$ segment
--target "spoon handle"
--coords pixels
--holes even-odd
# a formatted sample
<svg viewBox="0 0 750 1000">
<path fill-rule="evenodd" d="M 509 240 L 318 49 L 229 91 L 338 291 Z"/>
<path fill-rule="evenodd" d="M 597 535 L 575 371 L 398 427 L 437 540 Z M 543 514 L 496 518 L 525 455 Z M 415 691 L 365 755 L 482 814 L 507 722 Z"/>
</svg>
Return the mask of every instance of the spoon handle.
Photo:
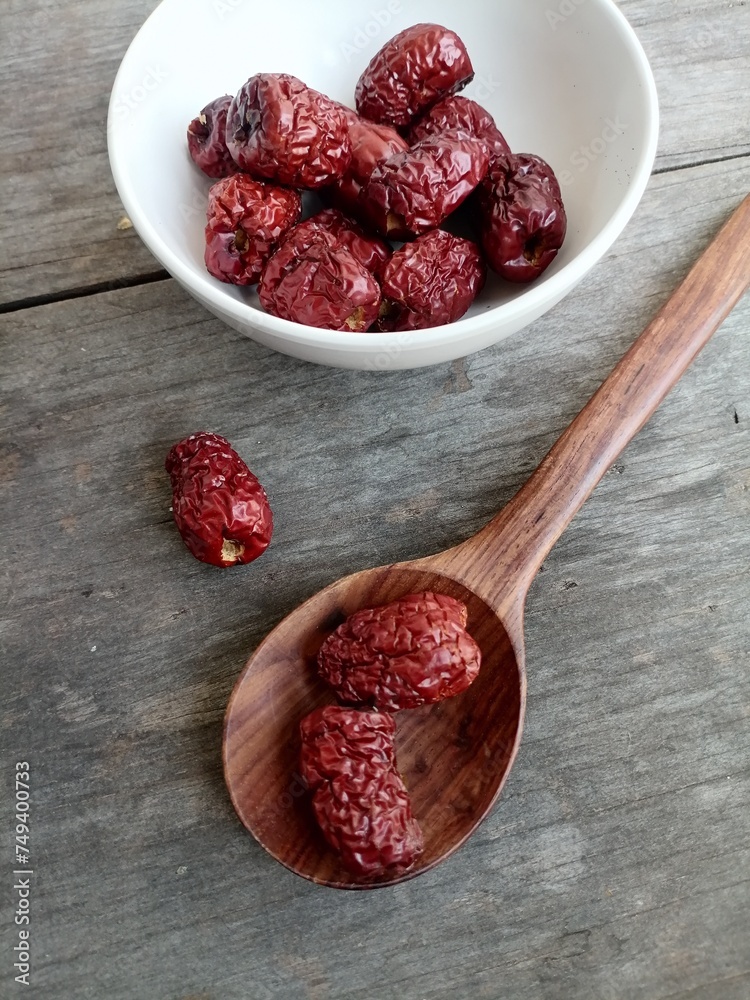
<svg viewBox="0 0 750 1000">
<path fill-rule="evenodd" d="M 510 502 L 483 530 L 461 545 L 445 554 L 454 574 L 460 565 L 462 578 L 500 612 L 521 614 L 527 590 L 547 554 L 613 462 L 646 422 L 750 286 L 750 198 L 749 194 L 693 267 L 689 274 L 546 456 L 532 476 Z"/>
</svg>

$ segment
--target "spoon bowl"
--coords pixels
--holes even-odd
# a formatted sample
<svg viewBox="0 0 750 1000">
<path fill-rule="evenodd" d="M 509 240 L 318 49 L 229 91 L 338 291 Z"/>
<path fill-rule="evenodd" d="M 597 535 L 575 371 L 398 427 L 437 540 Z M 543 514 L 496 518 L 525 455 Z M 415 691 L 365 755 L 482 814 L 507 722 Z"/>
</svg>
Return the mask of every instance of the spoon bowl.
<svg viewBox="0 0 750 1000">
<path fill-rule="evenodd" d="M 239 817 L 270 854 L 293 871 L 316 882 L 338 888 L 369 888 L 401 881 L 428 870 L 459 847 L 489 812 L 500 791 L 520 743 L 525 695 L 522 649 L 516 650 L 501 620 L 488 604 L 462 584 L 431 569 L 431 559 L 368 570 L 346 577 L 321 591 L 285 618 L 257 649 L 234 690 L 227 713 L 224 746 L 225 770 L 232 800 Z M 314 661 L 325 638 L 356 609 L 390 602 L 407 594 L 428 590 L 448 594 L 467 604 L 469 630 L 483 651 L 483 666 L 475 683 L 459 697 L 397 714 L 396 754 L 399 771 L 408 777 L 410 797 L 424 835 L 425 850 L 412 869 L 404 875 L 365 879 L 343 869 L 318 830 L 299 772 L 299 720 L 315 708 L 335 701 L 330 688 L 319 679 Z"/>
<path fill-rule="evenodd" d="M 748 195 L 682 283 L 508 505 L 483 530 L 456 547 L 428 558 L 365 571 L 341 579 L 304 603 L 278 625 L 253 653 L 233 692 L 225 717 L 224 772 L 232 801 L 242 822 L 273 857 L 300 876 L 336 888 L 373 888 L 406 880 L 426 871 L 453 853 L 481 822 L 497 798 L 517 752 L 522 730 L 526 686 L 523 616 L 528 589 L 546 555 L 612 463 L 642 427 L 750 285 L 750 199 Z M 353 612 L 420 591 L 435 591 L 458 598 L 468 606 L 468 628 L 482 651 L 481 672 L 468 690 L 439 704 L 397 713 L 397 765 L 410 792 L 414 814 L 424 833 L 425 851 L 409 872 L 364 880 L 345 870 L 319 833 L 298 767 L 300 719 L 317 707 L 334 701 L 333 694 L 316 675 L 315 660 L 323 640 Z"/>
</svg>

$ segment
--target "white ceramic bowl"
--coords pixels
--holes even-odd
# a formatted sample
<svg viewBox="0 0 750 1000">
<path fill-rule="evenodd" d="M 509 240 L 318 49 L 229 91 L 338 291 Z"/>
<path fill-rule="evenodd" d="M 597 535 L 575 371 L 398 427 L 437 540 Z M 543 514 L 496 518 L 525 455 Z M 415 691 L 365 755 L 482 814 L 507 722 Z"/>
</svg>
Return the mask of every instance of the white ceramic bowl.
<svg viewBox="0 0 750 1000">
<path fill-rule="evenodd" d="M 344 0 L 287 0 L 283 4 L 243 0 L 163 0 L 131 43 L 115 81 L 109 111 L 108 138 L 111 166 L 121 199 L 139 235 L 157 259 L 200 303 L 235 329 L 276 350 L 306 360 L 340 367 L 370 369 L 403 369 L 438 363 L 474 353 L 523 328 L 561 300 L 607 251 L 633 214 L 650 176 L 657 144 L 658 106 L 653 76 L 638 40 L 613 0 Z M 220 283 L 208 274 L 203 264 L 203 229 L 209 181 L 191 164 L 186 145 L 186 125 L 213 97 L 234 92 L 256 72 L 288 72 L 350 106 L 356 81 L 373 54 L 396 32 L 422 20 L 441 23 L 457 31 L 468 47 L 477 75 L 464 93 L 489 108 L 514 151 L 536 153 L 551 163 L 560 178 L 569 221 L 566 245 L 541 279 L 529 286 L 511 286 L 494 275 L 466 317 L 454 324 L 411 333 L 358 334 L 320 330 L 279 319 L 262 311 L 256 293 Z"/>
</svg>

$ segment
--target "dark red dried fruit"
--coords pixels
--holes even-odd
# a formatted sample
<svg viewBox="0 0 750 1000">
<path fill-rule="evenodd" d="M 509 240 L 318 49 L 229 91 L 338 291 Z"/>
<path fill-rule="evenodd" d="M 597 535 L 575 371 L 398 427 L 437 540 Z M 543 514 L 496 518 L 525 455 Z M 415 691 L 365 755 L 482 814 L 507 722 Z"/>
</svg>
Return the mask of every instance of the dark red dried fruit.
<svg viewBox="0 0 750 1000">
<path fill-rule="evenodd" d="M 260 302 L 269 313 L 291 321 L 321 328 L 349 332 L 363 332 L 369 329 L 378 317 L 381 300 L 380 287 L 372 274 L 330 233 L 320 232 L 312 242 L 304 241 L 300 249 L 293 240 L 286 241 L 269 261 L 262 275 L 259 291 Z"/>
<path fill-rule="evenodd" d="M 395 722 L 390 715 L 329 706 L 315 711 L 302 720 L 300 727 L 302 742 L 300 769 L 302 776 L 313 793 L 312 805 L 318 823 L 328 843 L 341 857 L 343 864 L 354 873 L 367 877 L 401 873 L 409 869 L 423 850 L 422 832 L 413 816 L 408 792 L 397 770 L 393 741 Z"/>
<path fill-rule="evenodd" d="M 329 184 L 345 172 L 351 159 L 351 146 L 348 123 L 340 105 L 306 85 L 294 76 L 283 74 L 258 74 L 247 81 L 233 100 L 227 116 L 227 144 L 231 154 L 241 168 L 256 176 L 294 187 L 313 189 Z"/>
<path fill-rule="evenodd" d="M 285 235 L 298 220 L 302 209 L 301 197 L 297 192 L 254 180 L 246 174 L 238 173 L 214 183 L 209 192 L 209 205 L 207 214 L 205 262 L 209 272 L 221 281 L 238 285 L 249 285 L 258 282 L 263 268 Z"/>
<path fill-rule="evenodd" d="M 381 711 L 397 711 L 439 701 L 464 691 L 478 675 L 481 662 L 481 650 L 466 630 L 467 610 L 463 603 L 446 595 L 425 592 L 406 596 L 389 604 L 355 613 L 325 641 L 318 654 L 319 673 L 334 689 L 343 702 L 368 704 Z"/>
<path fill-rule="evenodd" d="M 249 563 L 262 554 L 270 543 L 272 532 L 272 514 L 265 491 L 255 476 L 225 438 L 208 432 L 199 432 L 175 444 L 168 454 L 165 465 L 172 482 L 174 519 L 185 544 L 198 560 L 222 567 Z"/>
<path fill-rule="evenodd" d="M 427 138 L 407 151 L 395 155 L 376 166 L 365 188 L 362 198 L 367 215 L 381 234 L 395 240 L 403 240 L 435 228 L 472 193 L 485 176 L 489 162 L 489 151 L 482 141 L 458 132 L 451 132 Z"/>
<path fill-rule="evenodd" d="M 559 185 L 552 169 L 545 161 L 536 156 L 522 154 L 494 158 L 490 172 L 477 195 L 480 217 L 481 243 L 490 267 L 507 280 L 515 282 L 529 282 L 539 277 L 555 258 L 565 239 L 567 220 Z"/>
<path fill-rule="evenodd" d="M 483 287 L 486 279 L 486 267 L 478 247 L 470 241 L 439 230 L 433 230 L 397 251 L 386 266 L 382 276 L 383 300 L 378 328 L 384 331 L 398 331 L 422 329 L 451 323 L 463 316 Z"/>
<path fill-rule="evenodd" d="M 444 96 L 462 89 L 473 79 L 474 71 L 465 45 L 453 31 L 436 24 L 420 23 L 404 30 L 395 36 L 375 55 L 357 83 L 355 96 L 357 110 L 360 115 L 373 121 L 398 127 L 404 127 Z"/>
<path fill-rule="evenodd" d="M 226 143 L 226 125 L 227 113 L 232 100 L 230 95 L 219 98 L 208 104 L 188 126 L 187 137 L 189 152 L 194 162 L 207 176 L 218 179 L 231 175 L 239 169 L 228 150 Z"/>
<path fill-rule="evenodd" d="M 429 137 L 440 135 L 446 132 L 458 131 L 475 138 L 481 139 L 489 149 L 491 158 L 495 155 L 504 155 L 510 153 L 510 148 L 504 137 L 497 127 L 493 116 L 474 101 L 459 95 L 449 95 L 437 103 L 422 117 L 411 126 L 408 135 L 409 143 L 414 145 Z"/>
<path fill-rule="evenodd" d="M 325 192 L 335 206 L 347 213 L 357 215 L 359 211 L 359 199 L 363 188 L 370 177 L 376 165 L 394 154 L 408 149 L 408 143 L 391 127 L 367 121 L 349 109 L 343 108 L 349 124 L 349 131 L 352 147 L 352 158 L 346 173 Z"/>
<path fill-rule="evenodd" d="M 284 243 L 293 242 L 299 251 L 307 248 L 318 239 L 321 231 L 333 237 L 334 241 L 331 245 L 334 249 L 344 247 L 369 271 L 376 275 L 380 273 L 392 254 L 391 248 L 381 239 L 367 232 L 356 222 L 348 218 L 334 207 L 322 211 L 293 227 L 284 238 Z"/>
</svg>

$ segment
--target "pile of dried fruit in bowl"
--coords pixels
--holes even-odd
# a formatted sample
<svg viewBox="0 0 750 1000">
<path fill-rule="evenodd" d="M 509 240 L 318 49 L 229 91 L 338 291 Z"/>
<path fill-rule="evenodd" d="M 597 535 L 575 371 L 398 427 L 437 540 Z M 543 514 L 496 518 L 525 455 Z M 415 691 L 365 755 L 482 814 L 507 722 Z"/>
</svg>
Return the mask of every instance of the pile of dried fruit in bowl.
<svg viewBox="0 0 750 1000">
<path fill-rule="evenodd" d="M 236 95 L 215 98 L 188 126 L 188 147 L 195 164 L 216 182 L 209 193 L 205 258 L 207 270 L 220 281 L 243 286 L 259 285 L 259 300 L 267 313 L 319 328 L 353 332 L 418 330 L 454 322 L 466 313 L 486 282 L 487 266 L 510 282 L 531 282 L 544 272 L 563 245 L 567 223 L 560 188 L 551 166 L 535 155 L 513 153 L 491 115 L 477 103 L 457 94 L 475 75 L 466 46 L 455 33 L 439 25 L 419 23 L 399 33 L 375 55 L 355 86 L 356 113 L 287 74 L 259 73 L 249 79 Z M 451 234 L 439 227 L 465 202 L 469 208 L 478 242 Z M 315 191 L 328 208 L 301 223 L 303 191 Z M 405 244 L 398 250 L 387 240 Z"/>
</svg>

